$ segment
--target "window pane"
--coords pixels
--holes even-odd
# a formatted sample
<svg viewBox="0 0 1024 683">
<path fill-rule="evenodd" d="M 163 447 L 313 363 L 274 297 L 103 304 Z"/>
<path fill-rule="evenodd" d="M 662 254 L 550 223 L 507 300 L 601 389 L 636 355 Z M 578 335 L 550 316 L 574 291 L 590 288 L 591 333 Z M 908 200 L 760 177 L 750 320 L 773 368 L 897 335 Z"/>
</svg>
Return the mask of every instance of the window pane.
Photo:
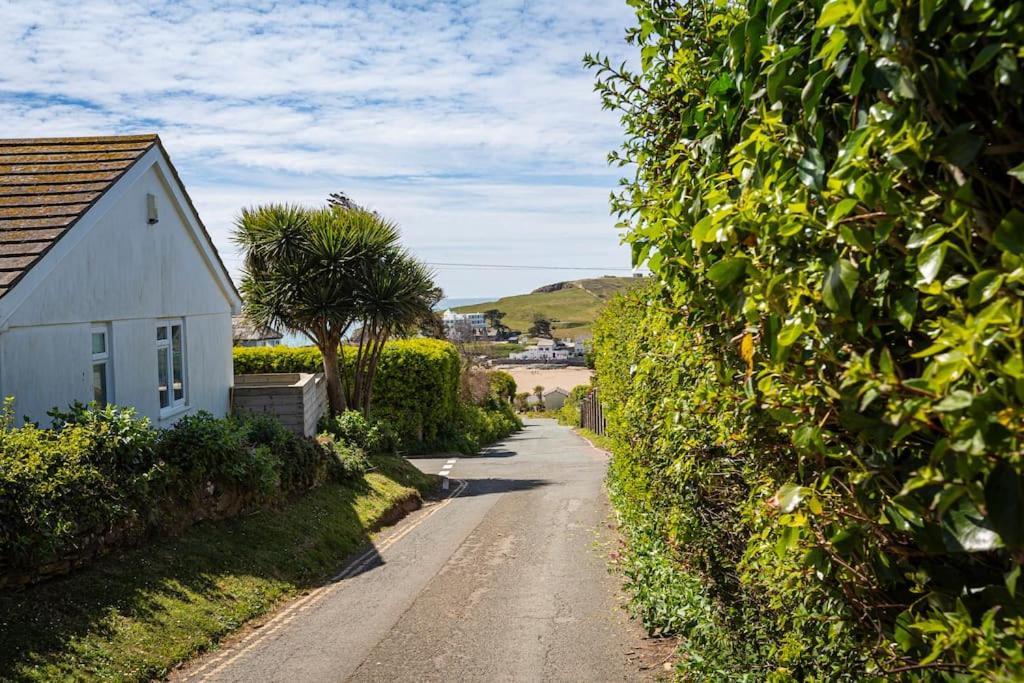
<svg viewBox="0 0 1024 683">
<path fill-rule="evenodd" d="M 157 329 L 157 340 L 167 340 L 167 326 L 158 326 Z"/>
<path fill-rule="evenodd" d="M 101 406 L 107 405 L 107 378 L 106 363 L 97 363 L 93 365 L 93 389 L 94 393 L 93 400 Z"/>
<path fill-rule="evenodd" d="M 172 338 L 171 341 L 171 348 L 173 356 L 173 387 L 174 401 L 182 401 L 184 397 L 183 362 L 182 343 L 182 330 L 180 325 L 175 325 L 171 327 Z"/>
<path fill-rule="evenodd" d="M 158 377 L 158 383 L 160 407 L 165 408 L 170 405 L 170 397 L 168 389 L 168 349 L 157 349 Z"/>
<path fill-rule="evenodd" d="M 106 334 L 102 332 L 92 332 L 92 354 L 102 354 L 106 352 Z"/>
</svg>

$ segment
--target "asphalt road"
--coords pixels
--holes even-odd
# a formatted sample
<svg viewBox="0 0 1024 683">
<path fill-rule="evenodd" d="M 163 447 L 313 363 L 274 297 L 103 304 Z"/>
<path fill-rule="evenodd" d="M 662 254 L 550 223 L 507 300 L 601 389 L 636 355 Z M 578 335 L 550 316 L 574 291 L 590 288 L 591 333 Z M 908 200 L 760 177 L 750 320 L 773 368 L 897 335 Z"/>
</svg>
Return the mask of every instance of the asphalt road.
<svg viewBox="0 0 1024 683">
<path fill-rule="evenodd" d="M 413 460 L 424 472 L 449 472 L 451 496 L 420 510 L 376 538 L 373 547 L 350 563 L 334 582 L 294 601 L 260 627 L 179 673 L 187 680 L 252 681 L 617 681 L 645 679 L 636 653 L 644 648 L 637 629 L 620 606 L 617 577 L 607 572 L 607 555 L 613 538 L 608 526 L 608 504 L 602 487 L 606 456 L 569 430 L 549 420 L 532 420 L 523 431 L 476 456 Z"/>
</svg>

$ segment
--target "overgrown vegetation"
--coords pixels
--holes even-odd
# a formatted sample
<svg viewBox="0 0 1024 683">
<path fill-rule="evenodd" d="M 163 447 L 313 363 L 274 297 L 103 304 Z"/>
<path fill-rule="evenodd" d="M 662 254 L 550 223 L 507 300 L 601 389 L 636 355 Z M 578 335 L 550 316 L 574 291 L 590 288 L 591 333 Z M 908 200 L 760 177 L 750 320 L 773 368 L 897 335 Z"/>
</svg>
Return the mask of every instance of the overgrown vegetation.
<svg viewBox="0 0 1024 683">
<path fill-rule="evenodd" d="M 416 452 L 435 448 L 451 437 L 459 398 L 461 360 L 455 347 L 446 341 L 427 339 L 390 341 L 381 352 L 377 371 L 374 377 L 374 400 L 370 416 L 387 424 L 399 435 L 404 448 Z M 320 372 L 322 367 L 321 355 L 316 348 L 265 347 L 259 348 L 234 347 L 234 369 L 236 374 L 284 372 Z M 340 354 L 348 358 L 354 357 L 356 351 L 351 347 L 342 347 Z"/>
<path fill-rule="evenodd" d="M 242 210 L 237 219 L 233 238 L 245 255 L 240 289 L 244 296 L 244 314 L 256 327 L 280 327 L 304 335 L 321 351 L 331 415 L 350 408 L 369 414 L 375 374 L 383 347 L 392 335 L 405 336 L 419 329 L 420 322 L 433 317 L 431 309 L 442 296 L 428 268 L 400 246 L 398 226 L 392 222 L 347 200 L 341 203 L 332 197 L 327 208 L 313 209 L 292 205 L 270 204 Z M 338 353 L 339 346 L 355 324 L 359 326 L 355 351 L 349 358 Z"/>
<path fill-rule="evenodd" d="M 1024 676 L 1024 596 L 1017 585 L 1024 556 L 1024 145 L 1023 4 L 825 1 L 720 3 L 637 2 L 638 26 L 628 34 L 642 57 L 638 74 L 592 58 L 605 104 L 622 112 L 628 140 L 613 158 L 636 169 L 614 201 L 637 263 L 650 265 L 660 285 L 612 306 L 597 329 L 597 374 L 615 448 L 611 485 L 631 543 L 627 562 L 638 608 L 651 628 L 685 635 L 681 670 L 692 677 L 860 679 L 866 676 L 1015 679 Z"/>
<path fill-rule="evenodd" d="M 492 400 L 491 373 L 476 370 L 470 365 L 465 366 L 454 346 L 447 341 L 428 339 L 393 340 L 383 347 L 374 381 L 374 400 L 370 413 L 370 422 L 389 434 L 389 444 L 406 452 L 428 452 L 434 450 L 457 450 L 472 454 L 481 446 L 508 435 L 521 427 L 505 400 Z M 235 347 L 234 365 L 236 374 L 275 372 L 318 372 L 322 362 L 317 348 L 264 347 L 260 348 Z M 342 347 L 341 356 L 349 357 L 357 352 L 350 347 Z M 507 393 L 507 385 L 497 387 Z M 332 431 L 330 421 L 325 428 Z M 346 412 L 342 417 L 351 419 Z"/>
<path fill-rule="evenodd" d="M 559 409 L 557 418 L 560 424 L 576 427 L 581 427 L 581 417 L 580 406 L 582 399 L 594 388 L 589 384 L 587 385 L 577 385 L 570 390 L 563 406 Z"/>
<path fill-rule="evenodd" d="M 415 505 L 420 494 L 436 488 L 436 481 L 397 456 L 371 456 L 374 470 L 363 477 L 340 483 L 329 483 L 283 507 L 223 521 L 202 523 L 179 537 L 160 540 L 145 547 L 105 557 L 89 569 L 17 592 L 0 595 L 0 678 L 36 681 L 71 680 L 149 680 L 166 676 L 176 664 L 210 648 L 246 621 L 271 611 L 276 605 L 313 587 L 338 571 L 341 562 L 368 541 L 371 534 L 399 507 Z"/>
<path fill-rule="evenodd" d="M 43 576 L 86 565 L 99 554 L 155 534 L 175 532 L 201 519 L 231 516 L 241 511 L 279 502 L 330 480 L 339 481 L 354 476 L 335 451 L 293 435 L 273 419 L 256 416 L 238 419 L 217 419 L 204 412 L 182 418 L 170 429 L 157 431 L 127 408 L 74 405 L 69 412 L 55 412 L 52 428 L 43 429 L 31 424 L 15 428 L 9 408 L 0 418 L 0 567 L 4 579 L 19 583 L 32 580 L 42 567 Z"/>
</svg>

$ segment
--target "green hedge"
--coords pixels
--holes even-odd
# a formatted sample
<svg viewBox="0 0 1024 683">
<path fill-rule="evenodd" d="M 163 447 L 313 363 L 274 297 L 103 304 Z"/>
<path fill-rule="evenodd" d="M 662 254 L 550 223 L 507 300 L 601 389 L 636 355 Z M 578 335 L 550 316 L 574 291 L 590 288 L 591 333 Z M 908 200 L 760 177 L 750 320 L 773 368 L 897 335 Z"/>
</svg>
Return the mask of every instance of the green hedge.
<svg viewBox="0 0 1024 683">
<path fill-rule="evenodd" d="M 522 428 L 522 422 L 516 415 L 511 404 L 503 398 L 495 396 L 493 400 L 489 401 L 483 407 L 470 404 L 461 404 L 458 409 L 456 418 L 457 436 L 447 445 L 453 449 L 468 454 L 474 454 L 483 446 L 506 437 Z"/>
<path fill-rule="evenodd" d="M 403 443 L 414 448 L 428 448 L 455 436 L 453 431 L 458 402 L 460 360 L 456 348 L 448 342 L 430 339 L 392 340 L 385 345 L 374 380 L 372 413 L 375 417 L 387 421 L 401 436 Z M 235 347 L 234 352 L 235 374 L 287 372 L 322 372 L 322 357 L 315 347 L 294 348 L 280 347 Z M 344 347 L 343 351 L 350 360 L 356 352 L 352 347 Z"/>
<path fill-rule="evenodd" d="M 57 414 L 50 430 L 30 424 L 15 428 L 9 406 L 0 421 L 0 582 L 24 583 L 49 573 L 59 573 L 84 564 L 111 548 L 137 541 L 152 533 L 178 531 L 199 519 L 229 516 L 245 509 L 272 503 L 313 487 L 331 477 L 339 479 L 346 475 L 339 454 L 314 442 L 297 437 L 267 416 L 254 416 L 241 419 L 217 419 L 206 413 L 183 417 L 170 429 L 157 431 L 130 410 L 111 406 L 99 410 L 76 405 L 67 413 Z"/>
<path fill-rule="evenodd" d="M 593 388 L 590 384 L 586 385 L 577 385 L 571 389 L 561 409 L 557 413 L 557 418 L 560 424 L 576 427 L 581 427 L 581 415 L 580 408 L 581 402 Z"/>
<path fill-rule="evenodd" d="M 614 201 L 636 261 L 648 263 L 662 287 L 645 301 L 651 308 L 644 320 L 674 344 L 649 336 L 631 360 L 656 366 L 630 383 L 639 395 L 674 406 L 650 445 L 674 460 L 665 473 L 636 471 L 653 500 L 701 491 L 686 520 L 738 516 L 741 525 L 731 537 L 741 551 L 735 601 L 748 591 L 774 605 L 773 632 L 783 650 L 758 649 L 756 661 L 792 676 L 1024 678 L 1024 593 L 1018 585 L 1024 554 L 1024 183 L 1024 2 L 942 2 L 911 0 L 686 3 L 638 1 L 636 28 L 628 33 L 640 56 L 637 74 L 595 60 L 606 105 L 622 111 L 626 142 L 616 157 L 633 173 Z M 740 474 L 703 472 L 701 462 L 734 450 Z M 664 409 L 653 402 L 635 415 L 639 434 Z M 823 662 L 810 646 L 829 651 L 847 641 L 833 662 Z M 831 630 L 800 645 L 817 618 Z M 744 500 L 741 510 L 719 512 L 713 501 Z"/>
<path fill-rule="evenodd" d="M 840 597 L 813 581 L 799 553 L 780 552 L 768 502 L 787 476 L 785 447 L 746 408 L 742 385 L 732 379 L 742 368 L 735 362 L 721 360 L 715 346 L 728 341 L 672 324 L 672 316 L 650 301 L 655 290 L 642 288 L 612 301 L 594 326 L 596 370 L 613 456 L 609 472 L 609 490 L 628 542 L 623 561 L 634 611 L 652 633 L 682 635 L 680 665 L 685 676 L 694 680 L 763 679 L 775 676 L 838 681 L 867 665 L 860 633 Z"/>
</svg>

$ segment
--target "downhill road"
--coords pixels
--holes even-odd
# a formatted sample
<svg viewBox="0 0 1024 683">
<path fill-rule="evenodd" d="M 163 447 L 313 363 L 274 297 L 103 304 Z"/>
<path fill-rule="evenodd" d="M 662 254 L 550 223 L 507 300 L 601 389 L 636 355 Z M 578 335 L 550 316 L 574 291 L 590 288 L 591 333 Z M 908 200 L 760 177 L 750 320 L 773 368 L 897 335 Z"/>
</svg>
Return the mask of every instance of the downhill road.
<svg viewBox="0 0 1024 683">
<path fill-rule="evenodd" d="M 287 605 L 260 627 L 180 671 L 176 679 L 226 681 L 478 681 L 618 681 L 644 678 L 638 659 L 644 658 L 640 634 L 619 604 L 618 579 L 607 571 L 607 554 L 614 537 L 608 526 L 609 507 L 602 486 L 607 457 L 568 429 L 548 420 L 531 420 L 521 432 L 477 455 L 413 460 L 423 471 L 450 474 L 450 497 L 425 507 L 375 539 L 374 546 L 353 560 L 333 582 Z"/>
</svg>

